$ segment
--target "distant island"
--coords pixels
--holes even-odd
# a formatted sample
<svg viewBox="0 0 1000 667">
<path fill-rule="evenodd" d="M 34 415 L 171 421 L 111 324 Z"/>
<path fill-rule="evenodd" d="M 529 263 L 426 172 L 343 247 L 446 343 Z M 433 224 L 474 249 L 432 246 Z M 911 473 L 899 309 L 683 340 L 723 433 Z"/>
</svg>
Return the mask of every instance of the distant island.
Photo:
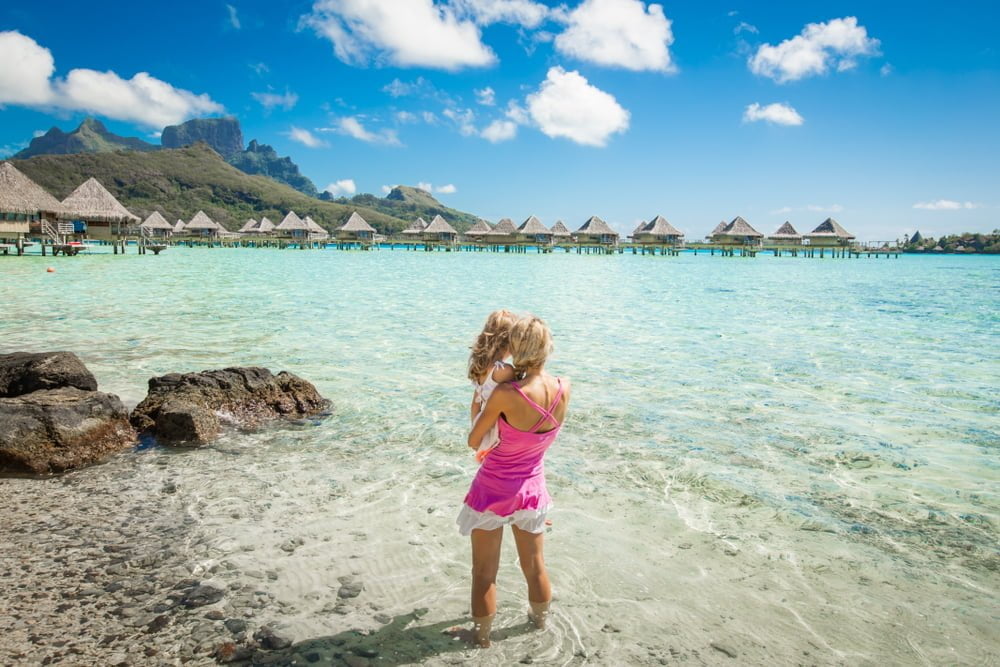
<svg viewBox="0 0 1000 667">
<path fill-rule="evenodd" d="M 903 240 L 903 251 L 907 253 L 942 253 L 965 254 L 1000 254 L 1000 229 L 996 229 L 991 233 L 987 234 L 977 233 L 966 233 L 954 235 L 947 235 L 936 240 L 932 237 L 925 237 L 918 231 Z"/>
</svg>

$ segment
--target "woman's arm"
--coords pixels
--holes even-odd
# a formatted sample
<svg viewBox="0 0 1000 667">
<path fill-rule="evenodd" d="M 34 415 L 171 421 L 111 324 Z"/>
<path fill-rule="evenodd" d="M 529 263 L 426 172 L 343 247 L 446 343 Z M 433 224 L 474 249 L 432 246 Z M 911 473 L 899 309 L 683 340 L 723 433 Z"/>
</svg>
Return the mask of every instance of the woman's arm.
<svg viewBox="0 0 1000 667">
<path fill-rule="evenodd" d="M 510 392 L 507 387 L 500 385 L 495 390 L 486 404 L 482 414 L 475 423 L 468 437 L 467 443 L 470 448 L 476 450 L 492 427 L 496 424 L 502 411 L 509 406 L 509 396 Z"/>
</svg>

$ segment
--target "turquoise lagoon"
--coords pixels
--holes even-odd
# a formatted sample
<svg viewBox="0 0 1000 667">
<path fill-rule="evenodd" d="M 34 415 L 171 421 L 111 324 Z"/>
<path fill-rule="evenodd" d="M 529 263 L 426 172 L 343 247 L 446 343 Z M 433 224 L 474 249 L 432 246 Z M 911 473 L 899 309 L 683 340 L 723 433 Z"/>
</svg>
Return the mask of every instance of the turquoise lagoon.
<svg viewBox="0 0 1000 667">
<path fill-rule="evenodd" d="M 549 632 L 512 634 L 482 654 L 410 647 L 408 656 L 434 664 L 476 657 L 487 665 L 531 659 L 545 664 L 709 663 L 731 660 L 712 643 L 733 651 L 744 664 L 988 664 L 999 652 L 1000 527 L 1000 258 L 951 256 L 854 259 L 671 257 L 169 248 L 162 256 L 0 257 L 3 350 L 74 349 L 108 390 L 135 405 L 151 375 L 234 365 L 258 365 L 300 373 L 334 402 L 331 417 L 229 436 L 199 451 L 145 448 L 75 474 L 113 488 L 112 470 L 149 481 L 151 491 L 170 479 L 192 524 L 187 546 L 192 573 L 210 572 L 225 585 L 273 569 L 279 576 L 260 583 L 282 603 L 270 617 L 300 641 L 356 628 L 377 632 L 386 617 L 428 608 L 418 626 L 462 619 L 468 610 L 468 543 L 455 532 L 454 517 L 476 466 L 464 443 L 470 388 L 463 375 L 468 345 L 488 312 L 498 306 L 536 313 L 551 323 L 557 345 L 549 370 L 573 379 L 574 399 L 565 430 L 547 458 L 548 482 L 556 503 L 546 547 L 558 608 Z M 523 628 L 525 597 L 512 544 L 506 544 L 499 582 L 499 628 Z M 361 577 L 366 589 L 349 609 L 329 613 L 341 575 Z"/>
</svg>

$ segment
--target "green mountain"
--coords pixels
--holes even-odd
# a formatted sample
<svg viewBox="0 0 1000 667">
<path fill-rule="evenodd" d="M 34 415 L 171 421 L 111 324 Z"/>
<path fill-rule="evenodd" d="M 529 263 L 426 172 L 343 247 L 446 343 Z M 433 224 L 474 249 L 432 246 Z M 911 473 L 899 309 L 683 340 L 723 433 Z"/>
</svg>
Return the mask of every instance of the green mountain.
<svg viewBox="0 0 1000 667">
<path fill-rule="evenodd" d="M 271 146 L 259 143 L 252 139 L 246 150 L 240 152 L 229 158 L 228 162 L 245 173 L 263 175 L 286 184 L 303 193 L 313 197 L 318 196 L 317 189 L 310 179 L 301 174 L 298 166 L 288 157 L 279 157 L 277 153 Z"/>
<path fill-rule="evenodd" d="M 67 133 L 54 126 L 43 135 L 33 138 L 28 147 L 13 156 L 13 159 L 25 159 L 40 155 L 51 155 L 85 153 L 98 153 L 128 150 L 143 151 L 158 150 L 158 146 L 133 137 L 124 137 L 111 133 L 100 121 L 93 118 L 85 118 L 78 128 Z"/>
<path fill-rule="evenodd" d="M 385 215 L 411 221 L 421 216 L 428 224 L 435 215 L 442 215 L 458 232 L 463 232 L 473 225 L 479 218 L 475 215 L 456 210 L 439 203 L 428 191 L 408 186 L 395 186 L 384 199 L 371 194 L 359 194 L 349 199 L 344 197 L 334 199 L 324 192 L 319 197 L 344 205 L 361 206 L 379 211 Z"/>
<path fill-rule="evenodd" d="M 329 231 L 341 226 L 355 209 L 381 233 L 395 233 L 408 225 L 410 221 L 364 206 L 325 201 L 304 194 L 264 176 L 247 174 L 226 163 L 218 153 L 202 142 L 191 147 L 142 152 L 134 151 L 39 156 L 24 160 L 13 160 L 15 166 L 40 185 L 61 200 L 89 177 L 95 177 L 132 212 L 144 218 L 156 209 L 172 223 L 178 219 L 188 220 L 200 209 L 232 231 L 239 229 L 247 218 L 266 216 L 277 224 L 290 209 L 302 216 L 308 215 Z"/>
</svg>

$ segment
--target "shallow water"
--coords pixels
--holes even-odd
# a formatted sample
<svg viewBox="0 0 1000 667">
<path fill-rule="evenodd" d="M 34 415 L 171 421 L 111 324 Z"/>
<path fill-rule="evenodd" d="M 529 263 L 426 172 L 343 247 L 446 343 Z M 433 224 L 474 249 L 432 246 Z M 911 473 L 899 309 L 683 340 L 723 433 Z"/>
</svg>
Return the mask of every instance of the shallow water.
<svg viewBox="0 0 1000 667">
<path fill-rule="evenodd" d="M 225 585 L 251 580 L 279 602 L 268 613 L 298 641 L 317 639 L 318 651 L 337 649 L 327 638 L 357 627 L 373 633 L 384 658 L 435 663 L 464 660 L 474 654 L 438 634 L 439 625 L 468 617 L 468 544 L 455 532 L 454 518 L 475 467 L 464 440 L 470 390 L 463 376 L 468 343 L 491 308 L 536 312 L 551 324 L 557 347 L 549 369 L 574 381 L 572 414 L 547 460 L 548 484 L 556 503 L 546 547 L 558 607 L 550 630 L 539 634 L 524 628 L 525 597 L 512 544 L 505 545 L 497 626 L 511 635 L 475 657 L 490 665 L 522 660 L 556 664 L 728 662 L 724 647 L 746 663 L 894 664 L 989 663 L 999 653 L 1000 515 L 1000 257 L 905 257 L 897 259 L 843 259 L 602 256 L 169 248 L 162 256 L 0 257 L 3 350 L 72 349 L 84 359 L 102 386 L 132 405 L 143 398 L 146 378 L 165 373 L 244 364 L 292 371 L 314 382 L 336 407 L 330 418 L 228 436 L 206 450 L 141 450 L 72 476 L 95 487 L 113 488 L 119 472 L 154 491 L 169 480 L 190 522 L 188 569 Z M 340 576 L 362 579 L 364 593 L 334 611 Z M 421 608 L 428 613 L 385 626 L 387 620 Z"/>
</svg>

